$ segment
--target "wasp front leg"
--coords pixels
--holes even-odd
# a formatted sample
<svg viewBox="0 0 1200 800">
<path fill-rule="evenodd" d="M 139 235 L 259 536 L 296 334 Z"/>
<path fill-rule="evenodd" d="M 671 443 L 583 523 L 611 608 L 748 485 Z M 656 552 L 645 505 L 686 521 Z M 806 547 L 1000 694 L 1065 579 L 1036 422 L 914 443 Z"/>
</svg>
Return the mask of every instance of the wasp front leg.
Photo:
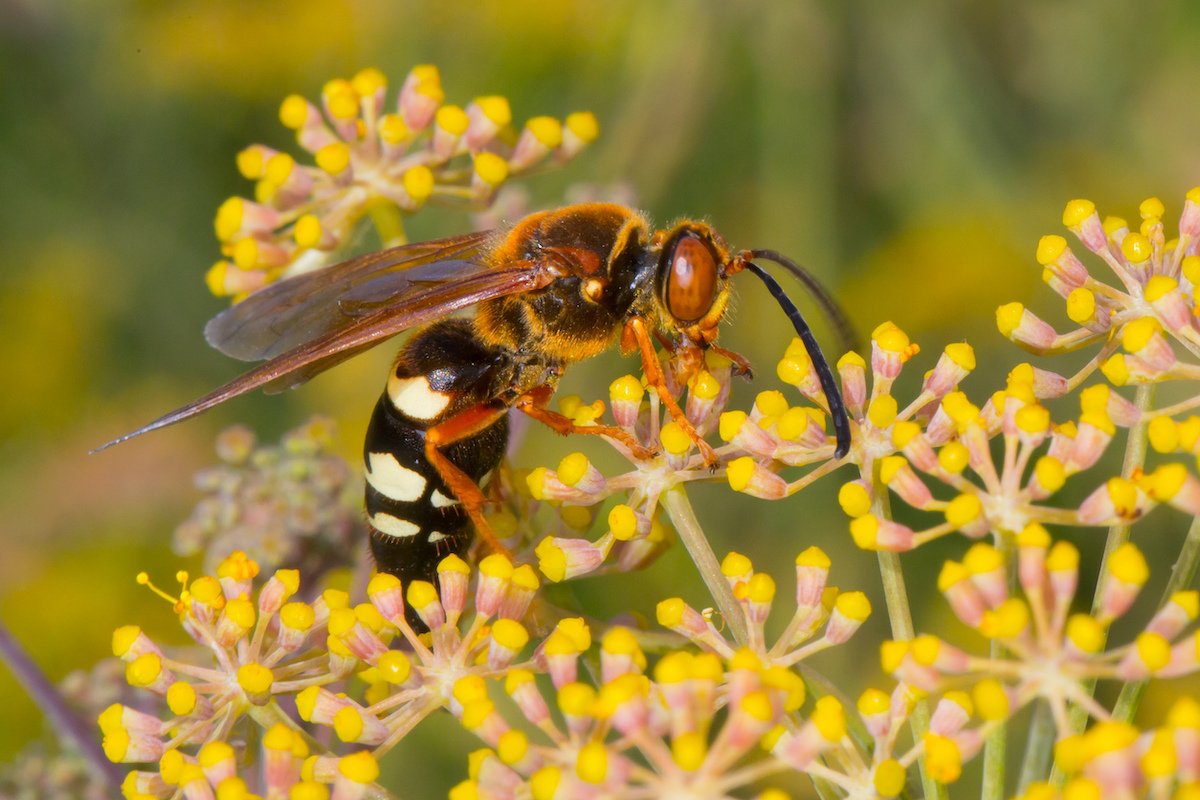
<svg viewBox="0 0 1200 800">
<path fill-rule="evenodd" d="M 571 419 L 546 407 L 553 393 L 553 386 L 541 386 L 523 395 L 517 400 L 515 407 L 532 418 L 546 425 L 561 435 L 576 433 L 607 436 L 616 440 L 629 449 L 634 457 L 640 459 L 648 459 L 654 457 L 655 453 L 652 449 L 643 446 L 632 434 L 619 427 L 603 425 L 578 425 Z"/>
<path fill-rule="evenodd" d="M 712 447 L 708 444 L 691 423 L 672 395 L 654 347 L 653 339 L 646 326 L 645 320 L 639 317 L 634 317 L 628 321 L 622 334 L 622 349 L 626 350 L 626 345 L 636 345 L 640 353 L 647 383 L 654 388 L 673 420 L 696 445 L 706 465 L 711 470 L 715 470 L 719 463 L 719 459 Z"/>
</svg>

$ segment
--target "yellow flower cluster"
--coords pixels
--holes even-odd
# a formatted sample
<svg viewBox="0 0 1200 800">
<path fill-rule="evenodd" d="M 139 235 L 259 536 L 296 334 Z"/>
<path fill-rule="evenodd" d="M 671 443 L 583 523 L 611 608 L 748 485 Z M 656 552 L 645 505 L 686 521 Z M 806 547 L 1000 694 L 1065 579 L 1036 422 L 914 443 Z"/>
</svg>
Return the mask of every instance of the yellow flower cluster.
<svg viewBox="0 0 1200 800">
<path fill-rule="evenodd" d="M 410 72 L 392 101 L 386 76 L 376 68 L 363 69 L 352 78 L 326 82 L 318 106 L 298 94 L 285 98 L 278 114 L 284 126 L 294 131 L 298 146 L 312 156 L 313 165 L 303 164 L 287 152 L 256 143 L 237 154 L 237 167 L 243 176 L 255 182 L 254 198 L 232 197 L 219 207 L 214 224 L 224 257 L 207 272 L 207 284 L 214 294 L 238 299 L 281 277 L 312 271 L 330 263 L 344 245 L 351 241 L 359 220 L 370 214 L 386 247 L 405 243 L 402 218 L 433 202 L 470 211 L 484 209 L 506 181 L 566 163 L 599 135 L 598 122 L 590 112 L 573 113 L 563 122 L 548 116 L 531 117 L 519 130 L 513 126 L 511 107 L 503 96 L 480 96 L 464 107 L 447 103 L 436 66 L 420 65 Z"/>
</svg>

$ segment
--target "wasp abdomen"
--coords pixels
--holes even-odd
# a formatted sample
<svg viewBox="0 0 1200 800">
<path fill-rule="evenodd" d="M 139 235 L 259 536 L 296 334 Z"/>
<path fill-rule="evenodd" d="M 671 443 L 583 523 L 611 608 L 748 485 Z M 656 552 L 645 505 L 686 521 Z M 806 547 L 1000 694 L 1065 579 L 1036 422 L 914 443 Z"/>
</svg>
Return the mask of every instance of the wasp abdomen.
<svg viewBox="0 0 1200 800">
<path fill-rule="evenodd" d="M 445 319 L 418 332 L 402 347 L 386 389 L 377 403 L 364 442 L 364 471 L 366 479 L 366 510 L 371 530 L 371 546 L 379 571 L 397 575 L 405 585 L 416 579 L 436 583 L 437 564 L 450 553 L 465 555 L 475 534 L 470 520 L 455 495 L 426 456 L 425 431 L 459 413 L 493 397 L 497 354 L 477 340 L 469 321 Z M 508 438 L 507 416 L 502 416 L 492 425 L 441 450 L 447 459 L 478 485 L 500 463 Z M 424 627 L 410 608 L 407 621 L 421 631 Z"/>
</svg>

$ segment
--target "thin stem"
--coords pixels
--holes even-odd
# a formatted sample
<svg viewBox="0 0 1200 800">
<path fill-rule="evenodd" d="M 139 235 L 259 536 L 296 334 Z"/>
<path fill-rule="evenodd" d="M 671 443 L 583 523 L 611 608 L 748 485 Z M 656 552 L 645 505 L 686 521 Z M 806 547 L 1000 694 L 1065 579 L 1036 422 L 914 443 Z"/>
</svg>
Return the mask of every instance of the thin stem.
<svg viewBox="0 0 1200 800">
<path fill-rule="evenodd" d="M 1134 402 L 1144 418 L 1129 431 L 1122 467 L 1121 476 L 1127 480 L 1144 465 L 1148 445 L 1146 416 L 1154 404 L 1158 384 L 1143 384 L 1137 388 Z M 1093 599 L 1092 614 L 1098 614 L 1107 580 L 1107 565 L 1112 554 L 1129 539 L 1129 524 L 1110 526 Z M 1086 725 L 1089 714 L 1085 705 L 1075 703 L 1070 710 L 1070 728 L 1075 733 L 1080 733 Z M 1082 691 L 1089 696 L 1095 692 L 1096 678 L 1088 678 L 1080 682 Z M 1065 783 L 1065 774 L 1055 765 L 1051 780 L 1057 787 Z"/>
<path fill-rule="evenodd" d="M 1049 771 L 1056 728 L 1050 704 L 1044 699 L 1039 699 L 1036 704 L 1030 730 L 1030 734 L 1020 773 L 1017 795 L 1022 796 L 1030 784 L 1040 780 L 1044 780 Z"/>
<path fill-rule="evenodd" d="M 119 796 L 123 776 L 121 770 L 107 758 L 97 741 L 93 732 L 65 702 L 61 695 L 5 625 L 0 620 L 0 659 L 51 723 L 61 740 L 68 742 L 80 753 L 93 772 L 104 780 L 106 793 L 111 797 Z"/>
<path fill-rule="evenodd" d="M 407 239 L 400 207 L 393 201 L 379 199 L 371 203 L 369 207 L 369 212 L 384 247 L 388 248 L 406 244 Z"/>
<path fill-rule="evenodd" d="M 893 638 L 899 642 L 914 639 L 914 629 L 899 556 L 895 553 L 878 551 L 878 559 Z M 890 502 L 887 488 L 880 476 L 880 462 L 874 463 L 872 483 L 873 487 L 872 513 L 882 520 L 891 520 Z M 915 745 L 920 745 L 928 729 L 930 716 L 927 701 L 922 701 L 916 705 L 910 716 L 910 724 Z M 946 787 L 928 776 L 923 760 L 918 759 L 918 766 L 926 800 L 947 797 Z"/>
<path fill-rule="evenodd" d="M 682 486 L 675 486 L 662 496 L 662 505 L 667 511 L 672 523 L 689 553 L 739 646 L 745 646 L 749 640 L 748 630 L 740 608 L 725 577 L 721 571 L 720 565 L 698 521 Z"/>
<path fill-rule="evenodd" d="M 1185 589 L 1191 584 L 1200 563 L 1200 517 L 1195 517 L 1192 522 L 1159 604 L 1160 610 L 1174 594 Z M 1113 718 L 1119 721 L 1131 722 L 1149 683 L 1148 679 L 1138 681 L 1127 682 L 1123 685 L 1113 710 Z"/>
<path fill-rule="evenodd" d="M 981 792 L 981 800 L 1002 800 L 1005 796 L 1007 741 L 1007 725 L 1001 721 L 988 736 L 985 743 Z M 1016 553 L 1012 536 L 997 535 L 996 545 L 1007 567 L 1009 590 L 1010 595 L 1016 590 Z M 994 638 L 990 647 L 990 655 L 993 660 L 999 660 L 1006 655 L 1004 646 Z"/>
</svg>

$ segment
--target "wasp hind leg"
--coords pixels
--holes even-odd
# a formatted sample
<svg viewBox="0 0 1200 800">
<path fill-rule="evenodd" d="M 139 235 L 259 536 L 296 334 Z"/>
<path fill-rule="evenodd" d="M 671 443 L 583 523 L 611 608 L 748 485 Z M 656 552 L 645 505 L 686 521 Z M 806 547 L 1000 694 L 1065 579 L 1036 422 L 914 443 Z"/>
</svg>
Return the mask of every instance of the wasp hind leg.
<svg viewBox="0 0 1200 800">
<path fill-rule="evenodd" d="M 499 542 L 486 519 L 483 510 L 489 501 L 476 482 L 451 461 L 443 451 L 451 445 L 470 438 L 488 429 L 506 415 L 509 407 L 498 400 L 469 408 L 437 424 L 425 432 L 425 456 L 461 503 L 481 539 L 495 552 L 511 558 L 511 553 Z"/>
<path fill-rule="evenodd" d="M 379 571 L 399 577 L 405 585 L 418 580 L 439 585 L 437 567 L 449 553 L 465 558 L 477 532 L 494 548 L 498 547 L 482 512 L 485 502 L 480 488 L 502 460 L 508 437 L 507 404 L 493 395 L 497 372 L 506 366 L 498 354 L 477 339 L 466 320 L 443 320 L 417 332 L 401 350 L 386 388 L 377 403 L 364 442 L 365 504 L 371 532 L 371 548 Z M 405 613 L 414 630 L 423 631 L 425 627 L 411 607 Z"/>
</svg>

